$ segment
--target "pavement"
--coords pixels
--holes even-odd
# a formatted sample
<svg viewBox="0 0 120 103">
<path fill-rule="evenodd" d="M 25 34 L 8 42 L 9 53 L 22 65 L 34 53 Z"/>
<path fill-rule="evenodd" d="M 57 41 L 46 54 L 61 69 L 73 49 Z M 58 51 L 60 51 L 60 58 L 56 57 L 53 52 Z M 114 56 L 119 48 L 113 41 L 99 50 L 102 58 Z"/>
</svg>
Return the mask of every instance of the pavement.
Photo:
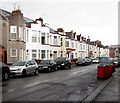
<svg viewBox="0 0 120 103">
<path fill-rule="evenodd" d="M 120 95 L 119 91 L 120 79 L 120 67 L 115 69 L 117 70 L 116 71 L 111 78 L 112 78 L 110 81 L 104 88 L 96 97 L 93 101 L 101 101 L 106 102 L 104 101 L 111 102 L 116 102 L 114 103 L 118 102 L 117 103 L 119 102 L 120 103 Z"/>
</svg>

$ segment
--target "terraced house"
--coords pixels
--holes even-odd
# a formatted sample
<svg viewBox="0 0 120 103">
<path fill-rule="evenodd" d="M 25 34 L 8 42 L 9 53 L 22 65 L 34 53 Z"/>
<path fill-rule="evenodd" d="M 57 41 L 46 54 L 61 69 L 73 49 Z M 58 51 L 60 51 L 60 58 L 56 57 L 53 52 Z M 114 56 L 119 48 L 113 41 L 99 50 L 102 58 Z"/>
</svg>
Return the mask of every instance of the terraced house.
<svg viewBox="0 0 120 103">
<path fill-rule="evenodd" d="M 20 10 L 15 10 L 11 13 L 7 11 L 0 9 L 1 12 L 0 17 L 0 29 L 1 33 L 0 38 L 2 38 L 0 42 L 2 52 L 0 52 L 0 54 L 1 60 L 7 64 L 10 64 L 18 60 L 32 59 L 41 60 L 46 60 L 48 59 L 53 60 L 59 57 L 68 57 L 72 60 L 73 59 L 84 58 L 86 57 L 95 58 L 99 56 L 108 56 L 109 52 L 108 48 L 102 45 L 100 41 L 97 41 L 91 42 L 89 37 L 87 40 L 86 38 L 80 35 L 75 32 L 71 31 L 69 32 L 65 32 L 63 28 L 59 28 L 56 30 L 55 30 L 48 26 L 44 23 L 42 18 L 39 18 L 35 20 L 33 20 L 29 18 L 24 17 Z"/>
<path fill-rule="evenodd" d="M 7 12 L 3 10 L 1 10 L 2 14 L 0 14 L 6 18 L 7 19 L 2 20 L 2 29 L 3 27 L 2 32 L 3 40 L 4 40 L 3 44 L 5 48 L 7 53 L 6 52 L 7 58 L 7 63 L 10 64 L 14 62 L 15 61 L 20 60 L 24 60 L 25 58 L 24 59 L 25 55 L 25 31 L 24 22 L 23 15 L 20 10 L 16 10 L 11 13 Z"/>
<path fill-rule="evenodd" d="M 32 22 L 29 22 L 29 19 L 26 19 L 26 59 L 41 59 L 39 60 L 43 59 L 41 60 L 46 59 L 50 59 L 50 35 L 49 33 L 50 29 L 43 24 L 43 20 L 44 19 L 40 18 Z"/>
</svg>

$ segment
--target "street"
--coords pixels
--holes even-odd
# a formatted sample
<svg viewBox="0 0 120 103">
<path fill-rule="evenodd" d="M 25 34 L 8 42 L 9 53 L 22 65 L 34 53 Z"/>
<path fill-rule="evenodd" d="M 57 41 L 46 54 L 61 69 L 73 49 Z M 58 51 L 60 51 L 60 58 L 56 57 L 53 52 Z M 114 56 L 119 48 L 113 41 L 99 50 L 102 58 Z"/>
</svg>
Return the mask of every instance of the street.
<svg viewBox="0 0 120 103">
<path fill-rule="evenodd" d="M 73 66 L 72 69 L 64 70 L 59 70 L 54 72 L 46 73 L 39 73 L 39 75 L 37 76 L 31 75 L 24 78 L 20 77 L 13 77 L 8 81 L 3 82 L 2 87 L 2 97 L 3 101 L 82 101 L 87 97 L 105 81 L 106 80 L 97 80 L 96 76 L 97 70 L 97 64 L 91 64 L 93 65 L 85 66 Z"/>
</svg>

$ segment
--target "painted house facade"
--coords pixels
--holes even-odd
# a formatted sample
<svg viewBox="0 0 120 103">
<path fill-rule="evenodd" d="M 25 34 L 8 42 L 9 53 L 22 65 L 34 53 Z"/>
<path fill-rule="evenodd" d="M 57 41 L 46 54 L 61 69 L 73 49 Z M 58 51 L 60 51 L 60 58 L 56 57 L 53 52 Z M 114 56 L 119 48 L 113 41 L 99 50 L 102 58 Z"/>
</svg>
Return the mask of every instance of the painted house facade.
<svg viewBox="0 0 120 103">
<path fill-rule="evenodd" d="M 6 17 L 7 18 L 6 22 L 5 20 L 2 20 L 3 23 L 2 28 L 5 28 L 1 30 L 3 31 L 2 32 L 3 40 L 4 40 L 3 45 L 5 48 L 6 53 L 7 57 L 6 60 L 7 58 L 6 63 L 9 64 L 10 64 L 18 60 L 24 60 L 25 54 L 25 29 L 24 24 L 23 15 L 20 10 L 16 10 L 11 12 L 13 13 L 9 13 L 3 10 L 0 11 L 2 11 L 2 15 Z M 6 32 L 3 32 L 4 31 Z"/>
<path fill-rule="evenodd" d="M 50 36 L 49 29 L 50 28 L 43 26 L 43 21 L 40 17 L 38 20 L 37 18 L 35 22 L 28 23 L 26 26 L 26 59 L 38 59 L 42 60 L 46 59 L 50 59 L 50 55 L 49 57 L 50 51 Z"/>
<path fill-rule="evenodd" d="M 58 32 L 61 36 L 60 40 L 61 48 L 61 57 L 66 57 L 66 52 L 67 54 L 66 49 L 66 35 L 63 29 L 63 31 L 59 31 L 58 29 Z"/>
<path fill-rule="evenodd" d="M 18 60 L 24 60 L 25 58 L 25 42 L 26 44 L 25 39 L 25 28 L 24 24 L 23 15 L 20 10 L 16 11 L 13 11 L 9 18 L 9 26 L 10 24 L 9 32 L 10 34 L 6 37 L 8 37 L 7 41 L 8 39 L 7 46 L 7 63 L 12 63 Z"/>
</svg>

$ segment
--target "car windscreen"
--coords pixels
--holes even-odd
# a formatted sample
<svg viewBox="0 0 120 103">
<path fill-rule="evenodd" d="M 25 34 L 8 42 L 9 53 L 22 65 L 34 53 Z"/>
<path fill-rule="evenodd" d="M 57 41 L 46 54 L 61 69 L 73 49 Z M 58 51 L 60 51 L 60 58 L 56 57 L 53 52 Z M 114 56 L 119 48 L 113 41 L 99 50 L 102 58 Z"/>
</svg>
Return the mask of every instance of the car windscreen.
<svg viewBox="0 0 120 103">
<path fill-rule="evenodd" d="M 66 58 L 58 58 L 54 61 L 66 61 Z"/>
<path fill-rule="evenodd" d="M 26 62 L 24 61 L 20 61 L 13 63 L 12 66 L 24 66 Z"/>
<path fill-rule="evenodd" d="M 44 60 L 39 63 L 41 64 L 50 64 L 50 61 L 48 60 Z"/>
<path fill-rule="evenodd" d="M 100 64 L 103 65 L 108 64 L 109 65 L 113 64 L 113 61 L 111 60 L 102 60 Z"/>
</svg>

